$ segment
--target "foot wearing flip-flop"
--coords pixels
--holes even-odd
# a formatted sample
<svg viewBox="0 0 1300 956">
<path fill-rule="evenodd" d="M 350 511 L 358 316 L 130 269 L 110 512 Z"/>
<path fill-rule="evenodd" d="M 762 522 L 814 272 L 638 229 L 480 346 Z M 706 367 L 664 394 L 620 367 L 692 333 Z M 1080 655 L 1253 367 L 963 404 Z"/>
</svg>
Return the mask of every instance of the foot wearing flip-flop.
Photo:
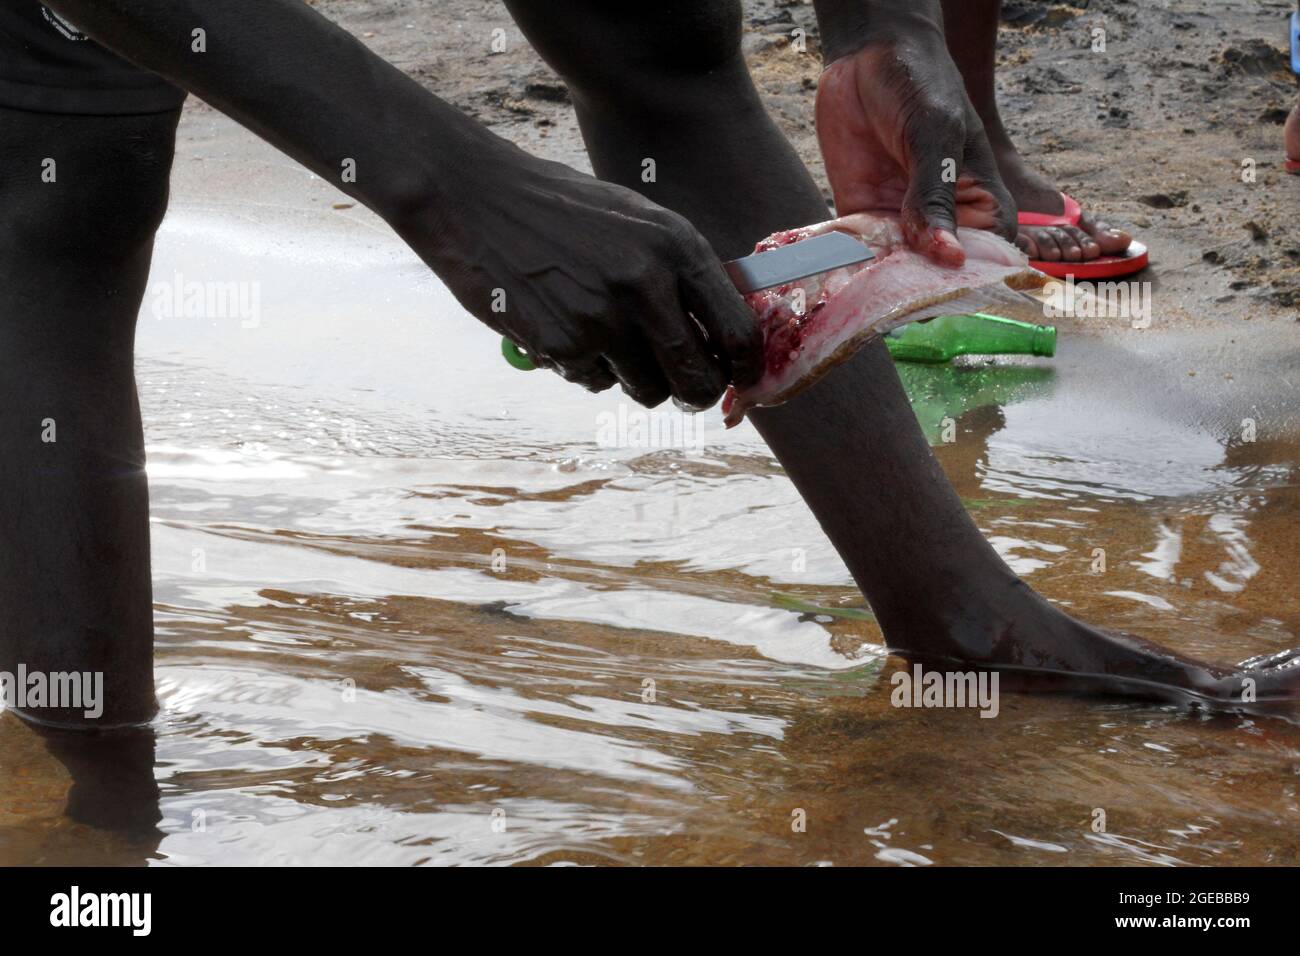
<svg viewBox="0 0 1300 956">
<path fill-rule="evenodd" d="M 1046 226 L 1021 223 L 1016 243 L 1031 259 L 1052 262 L 1086 262 L 1105 256 L 1122 255 L 1129 247 L 1131 238 L 1126 232 L 1094 218 L 1086 211 L 1080 210 L 1077 225 Z M 1013 149 L 1013 155 L 999 155 L 998 160 L 1004 182 L 1016 201 L 1020 213 L 1042 216 L 1066 217 L 1067 205 L 1063 194 L 1040 175 L 1024 166 L 1023 162 Z"/>
<path fill-rule="evenodd" d="M 1019 154 L 1001 118 L 997 102 L 995 78 L 1000 0 L 942 0 L 948 48 L 965 82 L 970 101 L 981 118 L 1001 176 L 1020 212 L 1017 244 L 1030 257 L 1032 266 L 1059 278 L 1073 273 L 1079 279 L 1124 275 L 1138 271 L 1146 265 L 1146 249 L 1122 230 L 1094 218 L 1044 177 L 1027 166 Z"/>
<path fill-rule="evenodd" d="M 1035 267 L 1056 276 L 1072 274 L 1079 278 L 1126 275 L 1138 271 L 1147 264 L 1146 249 L 1126 232 L 1092 216 L 1074 200 L 1051 185 L 1044 177 L 1027 168 L 1013 146 L 1008 143 L 1001 149 L 994 147 L 1003 179 L 1019 208 L 1017 244 L 1029 257 Z"/>
</svg>

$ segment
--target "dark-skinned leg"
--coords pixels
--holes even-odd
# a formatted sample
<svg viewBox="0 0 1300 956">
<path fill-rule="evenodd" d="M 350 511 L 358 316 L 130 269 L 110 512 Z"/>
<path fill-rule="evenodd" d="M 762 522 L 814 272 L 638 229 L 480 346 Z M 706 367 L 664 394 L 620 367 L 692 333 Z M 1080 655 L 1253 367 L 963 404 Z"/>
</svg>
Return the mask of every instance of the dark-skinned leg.
<svg viewBox="0 0 1300 956">
<path fill-rule="evenodd" d="M 1001 0 L 941 0 L 949 50 L 964 78 L 968 94 L 983 122 L 1004 182 L 1021 210 L 1059 215 L 1064 209 L 1059 190 L 1024 162 L 1004 126 L 998 108 L 995 91 L 996 50 Z M 1129 235 L 1093 218 L 1085 211 L 1081 214 L 1079 227 L 1020 227 L 1020 244 L 1032 258 L 1048 261 L 1083 261 L 1122 253 L 1130 243 Z"/>
<path fill-rule="evenodd" d="M 1286 156 L 1293 161 L 1300 162 L 1300 102 L 1296 103 L 1289 115 L 1284 128 L 1284 145 Z"/>
<path fill-rule="evenodd" d="M 1288 160 L 1295 163 L 1300 163 L 1300 101 L 1297 101 L 1289 115 L 1284 128 L 1284 141 L 1285 155 Z M 1300 0 L 1298 0 L 1296 9 L 1300 10 Z M 1300 83 L 1300 77 L 1297 77 L 1297 82 Z"/>
<path fill-rule="evenodd" d="M 958 660 L 1062 673 L 1110 675 L 1085 686 L 1151 694 L 1154 683 L 1226 698 L 1240 688 L 1230 673 L 1187 661 L 1134 638 L 1109 635 L 1076 622 L 1044 601 L 1016 577 L 979 533 L 928 447 L 885 348 L 875 343 L 814 387 L 779 408 L 754 410 L 750 416 L 800 491 L 876 612 L 890 646 L 918 658 Z M 697 3 L 678 16 L 591 0 L 558 7 L 530 0 L 507 4 L 529 38 L 569 85 L 596 174 L 642 192 L 691 219 L 725 259 L 751 252 L 755 241 L 776 230 L 825 219 L 826 206 L 806 169 L 765 112 L 740 54 L 740 8 L 733 2 Z M 1290 692 L 1295 679 L 1271 677 L 1266 692 Z M 643 160 L 655 160 L 655 182 L 642 181 Z"/>
<path fill-rule="evenodd" d="M 0 608 L 0 670 L 103 673 L 103 712 L 88 720 L 81 709 L 30 708 L 22 715 L 37 722 L 102 729 L 148 720 L 156 710 L 152 668 L 153 639 L 147 490 L 142 431 L 133 368 L 134 324 L 147 282 L 154 232 L 165 211 L 177 113 L 130 117 L 51 115 L 0 109 L 0 450 L 0 578 L 5 584 Z"/>
</svg>

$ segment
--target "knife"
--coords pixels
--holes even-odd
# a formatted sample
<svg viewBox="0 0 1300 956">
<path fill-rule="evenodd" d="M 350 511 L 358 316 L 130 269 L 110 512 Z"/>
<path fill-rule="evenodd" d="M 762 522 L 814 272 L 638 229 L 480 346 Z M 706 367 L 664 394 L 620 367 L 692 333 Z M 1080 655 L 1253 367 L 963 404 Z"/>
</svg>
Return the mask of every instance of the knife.
<svg viewBox="0 0 1300 956">
<path fill-rule="evenodd" d="M 863 242 L 846 233 L 832 231 L 771 250 L 752 254 L 723 264 L 724 269 L 739 292 L 747 294 L 873 259 L 874 252 Z M 508 338 L 502 338 L 502 352 L 508 363 L 521 370 L 530 371 L 537 368 L 527 353 Z"/>
</svg>

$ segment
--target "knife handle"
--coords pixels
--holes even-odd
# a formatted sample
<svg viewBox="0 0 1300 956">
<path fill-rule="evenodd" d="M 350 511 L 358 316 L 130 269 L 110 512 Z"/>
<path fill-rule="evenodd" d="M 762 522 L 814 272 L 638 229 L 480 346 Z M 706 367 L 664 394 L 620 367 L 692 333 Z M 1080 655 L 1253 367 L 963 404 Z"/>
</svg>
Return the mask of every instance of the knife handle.
<svg viewBox="0 0 1300 956">
<path fill-rule="evenodd" d="M 517 369 L 524 371 L 532 371 L 538 368 L 528 354 L 507 337 L 503 337 L 501 347 L 503 356 L 510 365 Z"/>
</svg>

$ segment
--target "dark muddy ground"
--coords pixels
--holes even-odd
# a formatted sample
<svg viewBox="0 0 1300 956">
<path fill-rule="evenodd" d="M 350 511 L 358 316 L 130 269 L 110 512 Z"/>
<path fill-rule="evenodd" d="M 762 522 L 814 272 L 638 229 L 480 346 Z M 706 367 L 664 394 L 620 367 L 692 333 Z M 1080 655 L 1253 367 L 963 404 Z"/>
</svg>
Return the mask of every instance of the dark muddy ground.
<svg viewBox="0 0 1300 956">
<path fill-rule="evenodd" d="M 1121 0 L 1086 0 L 1070 5 L 1005 0 L 1001 40 L 999 89 L 1005 118 L 1022 151 L 1065 190 L 1149 244 L 1154 268 L 1144 277 L 1159 282 L 1156 304 L 1165 320 L 1242 319 L 1277 309 L 1294 314 L 1300 301 L 1300 179 L 1282 172 L 1282 124 L 1298 93 L 1285 48 L 1290 0 L 1182 0 L 1158 4 Z M 585 166 L 582 146 L 563 85 L 526 44 L 501 4 L 492 0 L 317 0 L 315 5 L 429 87 L 507 137 L 547 156 Z M 813 6 L 801 0 L 761 0 L 746 3 L 746 52 L 759 87 L 782 126 L 823 184 L 811 106 L 821 65 Z M 506 51 L 492 54 L 493 30 L 505 30 Z M 806 34 L 806 52 L 798 52 L 790 37 L 799 28 Z M 1105 52 L 1093 52 L 1096 29 L 1105 30 Z M 1242 180 L 1246 168 L 1253 167 L 1253 182 Z"/>
</svg>

